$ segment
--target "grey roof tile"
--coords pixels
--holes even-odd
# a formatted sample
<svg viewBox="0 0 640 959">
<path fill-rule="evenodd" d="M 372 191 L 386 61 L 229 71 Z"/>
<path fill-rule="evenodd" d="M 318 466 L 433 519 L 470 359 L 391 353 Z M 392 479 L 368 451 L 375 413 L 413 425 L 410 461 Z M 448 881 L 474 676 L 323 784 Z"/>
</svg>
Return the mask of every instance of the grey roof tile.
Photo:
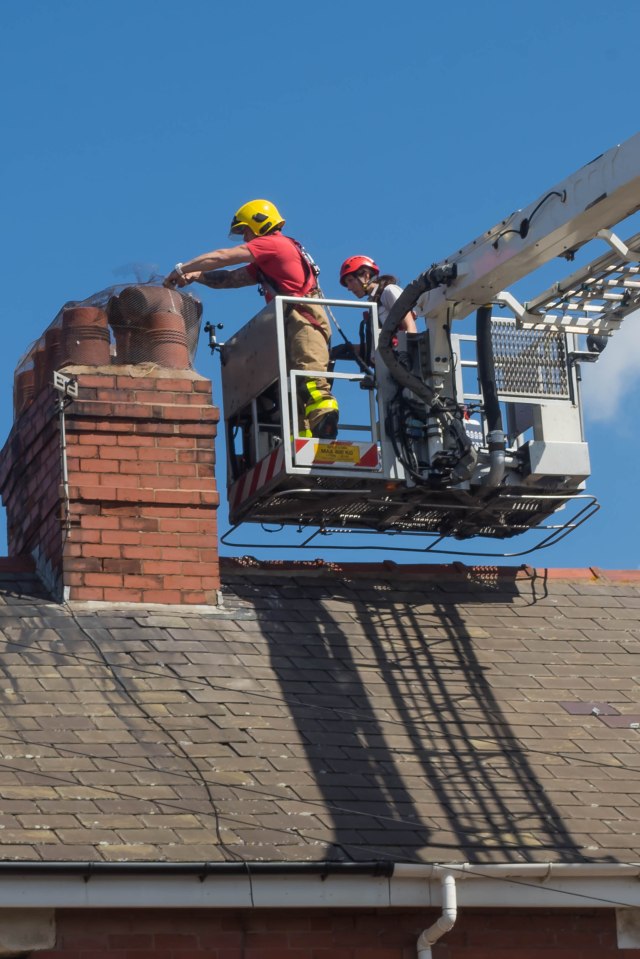
<svg viewBox="0 0 640 959">
<path fill-rule="evenodd" d="M 640 731 L 628 725 L 640 712 L 640 582 L 618 582 L 613 574 L 583 579 L 513 570 L 450 568 L 447 576 L 433 577 L 428 567 L 349 567 L 265 565 L 226 563 L 223 608 L 214 611 L 61 607 L 50 603 L 34 577 L 21 573 L 23 596 L 15 595 L 16 583 L 0 576 L 0 733 L 0 858 L 81 860 L 356 859 L 515 861 L 638 859 L 640 840 L 635 834 L 640 795 Z M 590 712 L 593 702 L 607 705 L 600 718 Z"/>
</svg>

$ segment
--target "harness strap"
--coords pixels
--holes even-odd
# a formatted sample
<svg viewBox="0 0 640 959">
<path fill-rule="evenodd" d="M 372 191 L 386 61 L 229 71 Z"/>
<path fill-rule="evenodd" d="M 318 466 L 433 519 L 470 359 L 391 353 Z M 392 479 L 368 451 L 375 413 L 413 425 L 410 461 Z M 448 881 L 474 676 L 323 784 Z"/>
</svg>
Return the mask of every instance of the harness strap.
<svg viewBox="0 0 640 959">
<path fill-rule="evenodd" d="M 298 241 L 291 237 L 283 237 L 294 245 L 299 255 L 305 274 L 305 284 L 313 280 L 313 285 L 303 296 L 313 295 L 314 291 L 317 291 L 317 279 L 320 272 L 319 268 L 311 256 Z M 258 268 L 257 272 L 259 283 L 262 285 L 266 284 L 273 291 L 274 295 L 282 295 L 284 291 L 280 289 L 276 281 L 262 270 Z"/>
</svg>

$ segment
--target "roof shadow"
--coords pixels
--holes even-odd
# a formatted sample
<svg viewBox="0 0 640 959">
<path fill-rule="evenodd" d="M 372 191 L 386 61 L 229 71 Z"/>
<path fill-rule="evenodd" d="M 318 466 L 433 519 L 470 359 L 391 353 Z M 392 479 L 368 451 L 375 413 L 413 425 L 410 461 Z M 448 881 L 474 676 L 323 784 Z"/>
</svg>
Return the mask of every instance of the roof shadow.
<svg viewBox="0 0 640 959">
<path fill-rule="evenodd" d="M 472 631 L 459 611 L 456 591 L 472 588 L 467 603 L 537 603 L 546 586 L 533 576 L 528 596 L 501 572 L 499 585 L 485 572 L 446 589 L 436 582 L 387 584 L 326 577 L 289 579 L 276 589 L 278 597 L 297 597 L 300 625 L 292 655 L 290 637 L 264 623 L 272 664 L 316 782 L 316 795 L 325 802 L 334 836 L 329 858 L 446 862 L 465 860 L 478 862 L 579 861 L 584 859 L 566 824 L 539 779 L 488 678 L 488 666 L 480 662 Z"/>
</svg>

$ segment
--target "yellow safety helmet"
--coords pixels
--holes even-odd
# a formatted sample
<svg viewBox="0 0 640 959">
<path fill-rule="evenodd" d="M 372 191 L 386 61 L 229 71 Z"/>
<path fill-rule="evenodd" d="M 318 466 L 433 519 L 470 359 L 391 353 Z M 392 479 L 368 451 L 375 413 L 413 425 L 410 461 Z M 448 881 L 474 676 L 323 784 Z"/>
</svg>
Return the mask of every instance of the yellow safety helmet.
<svg viewBox="0 0 640 959">
<path fill-rule="evenodd" d="M 246 203 L 237 210 L 231 223 L 230 234 L 242 234 L 246 228 L 250 229 L 255 236 L 263 236 L 283 226 L 285 222 L 274 204 L 264 199 L 256 199 Z"/>
</svg>

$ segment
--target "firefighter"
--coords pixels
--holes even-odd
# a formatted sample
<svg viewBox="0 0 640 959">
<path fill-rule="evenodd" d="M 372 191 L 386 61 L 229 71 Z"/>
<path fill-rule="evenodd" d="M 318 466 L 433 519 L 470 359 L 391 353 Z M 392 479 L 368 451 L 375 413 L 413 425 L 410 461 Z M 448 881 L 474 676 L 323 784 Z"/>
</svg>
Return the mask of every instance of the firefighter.
<svg viewBox="0 0 640 959">
<path fill-rule="evenodd" d="M 392 307 L 402 292 L 396 277 L 389 274 L 380 275 L 380 269 L 372 258 L 365 255 L 352 255 L 345 260 L 340 269 L 340 283 L 357 297 L 372 300 L 378 304 L 378 315 L 379 327 L 383 325 Z M 371 361 L 372 339 L 370 325 L 370 317 L 367 312 L 360 328 L 360 343 L 359 354 L 369 365 Z M 400 321 L 397 330 L 413 333 L 417 332 L 414 314 L 410 311 Z M 348 358 L 341 346 L 333 354 L 333 359 L 344 359 Z"/>
<path fill-rule="evenodd" d="M 217 250 L 197 256 L 184 263 L 178 263 L 163 281 L 166 287 L 182 287 L 192 282 L 198 282 L 215 289 L 241 287 L 258 284 L 268 303 L 277 294 L 308 298 L 308 303 L 287 305 L 285 315 L 286 352 L 289 368 L 326 371 L 329 364 L 330 325 L 325 311 L 313 302 L 313 298 L 321 296 L 317 281 L 318 270 L 313 261 L 299 243 L 281 232 L 285 222 L 274 204 L 264 199 L 256 199 L 246 203 L 238 209 L 233 218 L 230 232 L 232 236 L 241 236 L 243 241 L 239 246 Z M 298 407 L 300 434 L 327 440 L 336 439 L 338 425 L 338 403 L 332 394 L 328 380 L 319 376 L 306 378 L 298 377 Z M 236 269 L 221 268 L 246 264 Z"/>
</svg>

